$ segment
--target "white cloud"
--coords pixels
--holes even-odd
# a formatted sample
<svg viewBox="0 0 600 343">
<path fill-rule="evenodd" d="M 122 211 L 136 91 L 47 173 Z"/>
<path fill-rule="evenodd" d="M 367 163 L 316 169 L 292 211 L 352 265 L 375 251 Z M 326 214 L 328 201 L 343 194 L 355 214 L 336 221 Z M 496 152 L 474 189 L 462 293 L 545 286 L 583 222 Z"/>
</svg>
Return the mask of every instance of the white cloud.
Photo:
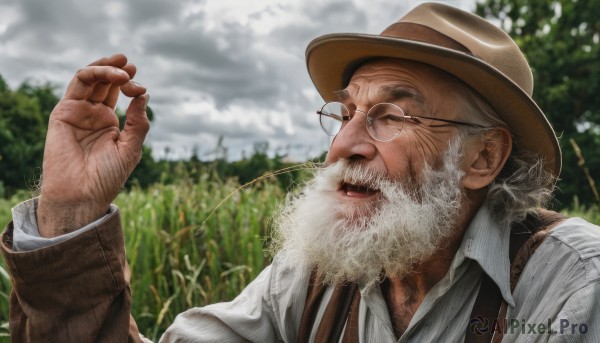
<svg viewBox="0 0 600 343">
<path fill-rule="evenodd" d="M 13 88 L 26 79 L 51 81 L 64 88 L 77 69 L 102 56 L 123 51 L 138 68 L 137 80 L 147 86 L 156 118 L 147 141 L 154 149 L 157 156 L 164 156 L 165 147 L 170 147 L 169 157 L 187 157 L 196 148 L 209 156 L 221 134 L 232 158 L 241 157 L 243 150 L 250 154 L 254 141 L 268 141 L 272 151 L 289 151 L 294 158 L 302 159 L 320 154 L 328 145 L 329 139 L 321 134 L 314 112 L 322 104 L 305 70 L 304 51 L 308 43 L 319 35 L 335 32 L 379 33 L 420 1 L 364 0 L 307 0 L 303 1 L 265 0 L 193 0 L 181 1 L 159 0 L 140 0 L 99 2 L 91 0 L 3 0 L 0 4 L 0 73 Z M 469 10 L 473 8 L 474 0 L 458 0 L 448 2 Z M 123 98 L 118 105 L 124 109 L 128 103 Z"/>
</svg>

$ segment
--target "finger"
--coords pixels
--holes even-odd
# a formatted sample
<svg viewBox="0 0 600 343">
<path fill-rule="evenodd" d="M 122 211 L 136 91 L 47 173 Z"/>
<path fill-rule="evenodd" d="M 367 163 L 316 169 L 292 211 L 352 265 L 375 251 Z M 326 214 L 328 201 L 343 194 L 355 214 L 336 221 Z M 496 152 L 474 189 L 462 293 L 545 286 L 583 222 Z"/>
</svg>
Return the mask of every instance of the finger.
<svg viewBox="0 0 600 343">
<path fill-rule="evenodd" d="M 121 69 L 127 72 L 131 80 L 132 79 L 133 79 L 137 71 L 137 70 L 136 66 L 130 63 L 129 63 L 122 67 L 121 68 Z"/>
<path fill-rule="evenodd" d="M 132 97 L 137 97 L 146 93 L 146 88 L 140 84 L 134 81 L 130 81 L 120 86 L 113 84 L 110 88 L 104 95 L 105 95 L 102 101 L 105 105 L 114 108 L 116 105 L 119 96 L 119 92 L 122 91 L 125 96 Z"/>
<path fill-rule="evenodd" d="M 64 98 L 80 100 L 88 99 L 93 92 L 98 83 L 121 85 L 129 81 L 129 75 L 121 69 L 110 66 L 88 66 L 78 71 L 68 86 Z"/>
<path fill-rule="evenodd" d="M 136 97 L 131 102 L 126 112 L 126 121 L 125 126 L 119 137 L 120 144 L 123 149 L 120 150 L 122 155 L 125 160 L 130 162 L 131 170 L 138 162 L 141 157 L 141 153 L 144 140 L 149 128 L 149 121 L 146 115 L 146 109 L 149 98 L 148 94 Z"/>
<path fill-rule="evenodd" d="M 113 108 L 115 107 L 119 97 L 121 91 L 120 86 L 116 85 L 112 85 L 108 91 L 103 101 L 106 106 Z M 124 66 L 120 68 L 129 74 L 130 79 L 133 79 L 137 71 L 135 65 L 129 63 Z M 131 97 L 134 97 L 143 94 L 143 92 L 133 93 L 133 95 L 128 95 L 132 93 L 130 91 L 129 94 L 124 94 Z"/>
<path fill-rule="evenodd" d="M 142 85 L 134 81 L 130 81 L 121 86 L 121 90 L 123 94 L 129 97 L 136 97 L 142 95 L 146 92 L 146 88 Z"/>
<path fill-rule="evenodd" d="M 127 63 L 127 59 L 125 55 L 121 54 L 115 54 L 115 55 L 108 57 L 104 57 L 89 64 L 88 66 L 111 66 L 115 67 L 120 68 L 126 65 Z"/>
<path fill-rule="evenodd" d="M 121 90 L 123 94 L 129 97 L 136 97 L 141 95 L 146 92 L 146 88 L 140 84 L 134 81 L 131 81 L 121 86 Z M 132 64 L 128 64 L 121 69 L 125 70 L 128 74 L 132 80 L 135 75 L 138 69 Z"/>
<path fill-rule="evenodd" d="M 104 82 L 99 82 L 95 84 L 93 89 L 91 93 L 87 99 L 92 102 L 99 103 L 105 102 L 109 93 L 111 89 L 116 87 L 118 89 L 119 86 Z"/>
<path fill-rule="evenodd" d="M 114 109 L 118 100 L 120 92 L 120 85 L 113 85 L 115 84 L 111 85 L 104 99 L 103 98 L 103 103 L 107 106 Z"/>
</svg>

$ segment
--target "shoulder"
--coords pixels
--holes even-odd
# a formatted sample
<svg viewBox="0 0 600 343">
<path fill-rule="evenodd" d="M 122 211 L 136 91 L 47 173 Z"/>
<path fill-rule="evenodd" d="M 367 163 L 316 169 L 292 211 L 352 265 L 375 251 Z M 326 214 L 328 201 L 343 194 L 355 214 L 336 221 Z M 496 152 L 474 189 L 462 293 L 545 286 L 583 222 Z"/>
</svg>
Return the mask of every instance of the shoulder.
<svg viewBox="0 0 600 343">
<path fill-rule="evenodd" d="M 562 243 L 571 253 L 576 255 L 582 260 L 586 260 L 592 258 L 598 258 L 600 255 L 600 227 L 584 220 L 580 218 L 574 217 L 565 220 L 556 226 L 550 233 L 550 237 L 557 242 Z"/>
<path fill-rule="evenodd" d="M 591 283 L 600 282 L 600 227 L 590 223 L 580 218 L 568 218 L 555 226 L 535 251 L 525 266 L 514 293 L 518 296 L 521 292 L 528 293 L 533 290 L 542 292 L 546 296 L 552 294 L 564 297 Z"/>
<path fill-rule="evenodd" d="M 513 295 L 516 306 L 509 311 L 509 318 L 526 319 L 541 323 L 549 318 L 556 319 L 560 316 L 565 318 L 564 309 L 575 303 L 581 304 L 582 295 L 589 295 L 589 291 L 596 294 L 600 289 L 600 228 L 579 218 L 570 218 L 561 222 L 553 228 L 545 239 L 539 246 L 526 264 L 514 290 Z M 587 306 L 594 306 L 588 300 Z"/>
<path fill-rule="evenodd" d="M 554 227 L 545 240 L 538 248 L 526 268 L 536 276 L 550 283 L 560 281 L 563 287 L 569 286 L 572 290 L 577 288 L 576 284 L 582 286 L 600 280 L 600 227 L 579 218 L 568 218 Z"/>
</svg>

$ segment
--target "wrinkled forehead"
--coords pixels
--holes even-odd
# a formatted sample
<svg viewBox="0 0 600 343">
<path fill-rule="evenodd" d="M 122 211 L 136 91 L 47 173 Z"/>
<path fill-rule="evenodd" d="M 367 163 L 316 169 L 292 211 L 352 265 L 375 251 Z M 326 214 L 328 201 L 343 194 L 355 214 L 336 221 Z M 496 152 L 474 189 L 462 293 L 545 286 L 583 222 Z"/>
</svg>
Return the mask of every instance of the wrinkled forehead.
<svg viewBox="0 0 600 343">
<path fill-rule="evenodd" d="M 361 79 L 366 78 L 373 80 L 382 80 L 380 81 L 391 80 L 404 79 L 408 82 L 413 81 L 420 81 L 425 84 L 431 85 L 440 84 L 457 84 L 465 85 L 462 81 L 445 71 L 436 67 L 423 63 L 415 61 L 393 58 L 374 58 L 366 61 L 359 65 L 352 73 L 348 83 L 345 85 L 346 87 L 356 82 Z"/>
<path fill-rule="evenodd" d="M 457 96 L 457 90 L 467 87 L 464 83 L 445 71 L 423 63 L 406 60 L 390 58 L 377 58 L 363 63 L 355 70 L 345 88 L 336 92 L 338 99 L 343 102 L 357 98 L 384 100 L 388 101 L 396 99 L 409 99 L 419 104 L 424 105 L 429 102 L 436 102 L 444 98 L 448 99 Z"/>
</svg>

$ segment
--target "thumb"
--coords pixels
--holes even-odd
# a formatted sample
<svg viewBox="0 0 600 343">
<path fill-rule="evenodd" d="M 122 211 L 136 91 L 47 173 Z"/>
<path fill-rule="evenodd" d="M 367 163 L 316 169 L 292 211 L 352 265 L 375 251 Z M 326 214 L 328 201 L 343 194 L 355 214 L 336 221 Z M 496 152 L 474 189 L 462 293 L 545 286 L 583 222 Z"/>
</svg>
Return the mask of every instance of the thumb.
<svg viewBox="0 0 600 343">
<path fill-rule="evenodd" d="M 119 145 L 124 148 L 126 154 L 135 159 L 135 163 L 137 163 L 141 157 L 141 152 L 144 140 L 150 126 L 149 121 L 146 115 L 146 108 L 150 97 L 148 93 L 134 98 L 131 102 L 126 112 L 126 122 L 124 128 L 119 137 Z"/>
</svg>

